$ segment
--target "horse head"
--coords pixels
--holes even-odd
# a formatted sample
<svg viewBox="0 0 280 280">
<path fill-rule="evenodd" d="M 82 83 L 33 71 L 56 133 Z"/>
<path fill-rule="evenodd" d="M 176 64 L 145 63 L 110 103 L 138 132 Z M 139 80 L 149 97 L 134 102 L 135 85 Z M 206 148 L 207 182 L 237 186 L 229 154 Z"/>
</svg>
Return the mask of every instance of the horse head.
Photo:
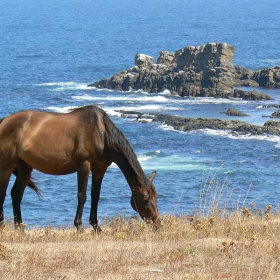
<svg viewBox="0 0 280 280">
<path fill-rule="evenodd" d="M 152 173 L 149 177 L 149 186 L 145 185 L 143 185 L 139 188 L 138 189 L 133 191 L 132 193 L 131 200 L 131 205 L 133 209 L 137 212 L 138 212 L 142 219 L 146 221 L 147 222 L 152 221 L 154 228 L 157 229 L 161 226 L 161 222 L 158 211 L 157 204 L 157 193 L 155 188 L 152 182 L 155 177 L 156 173 L 157 172 L 152 172 Z"/>
</svg>

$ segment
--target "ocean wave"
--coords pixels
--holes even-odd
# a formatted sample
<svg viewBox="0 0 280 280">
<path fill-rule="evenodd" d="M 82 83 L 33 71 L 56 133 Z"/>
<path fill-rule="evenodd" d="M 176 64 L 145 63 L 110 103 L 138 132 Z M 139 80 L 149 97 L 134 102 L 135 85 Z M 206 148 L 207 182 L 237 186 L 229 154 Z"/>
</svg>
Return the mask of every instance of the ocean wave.
<svg viewBox="0 0 280 280">
<path fill-rule="evenodd" d="M 71 111 L 76 108 L 78 107 L 76 106 L 70 106 L 62 107 L 50 106 L 45 108 L 46 110 L 55 112 L 60 113 L 67 113 Z"/>
<path fill-rule="evenodd" d="M 280 148 L 280 136 L 274 135 L 256 135 L 248 134 L 232 133 L 232 131 L 224 130 L 203 129 L 199 129 L 201 130 L 197 130 L 194 132 L 201 132 L 206 134 L 213 135 L 230 138 L 231 139 L 246 140 L 250 140 L 267 141 L 276 143 L 275 147 Z"/>
<path fill-rule="evenodd" d="M 198 97 L 192 98 L 186 97 L 184 98 L 175 100 L 172 102 L 180 102 L 188 104 L 204 104 L 202 105 L 209 104 L 247 104 L 252 102 L 250 101 L 248 101 L 237 98 L 229 99 L 222 98 L 206 97 Z"/>
<path fill-rule="evenodd" d="M 159 126 L 162 130 L 169 131 L 182 132 L 182 131 L 177 130 L 173 129 L 175 128 L 169 125 L 164 124 L 160 124 Z"/>
<path fill-rule="evenodd" d="M 139 102 L 143 101 L 145 102 L 149 101 L 152 102 L 165 103 L 169 102 L 169 99 L 163 96 L 139 96 L 125 95 L 121 96 L 117 95 L 99 96 L 92 96 L 87 94 L 84 94 L 80 95 L 72 96 L 72 99 L 84 101 L 85 100 L 93 100 L 91 101 L 97 100 L 116 101 L 126 101 Z"/>
<path fill-rule="evenodd" d="M 249 134 L 242 134 L 237 132 L 233 133 L 233 132 L 229 130 L 225 130 L 205 129 L 200 129 L 188 131 L 182 131 L 174 129 L 173 127 L 165 124 L 160 124 L 159 126 L 162 130 L 171 131 L 188 134 L 191 133 L 202 133 L 215 136 L 224 137 L 232 139 L 241 140 L 250 140 L 267 141 L 276 143 L 275 147 L 280 149 L 280 136 L 274 135 L 267 135 L 269 134 L 263 135 L 254 135 L 247 133 Z M 200 153 L 199 150 L 198 153 Z"/>
<path fill-rule="evenodd" d="M 138 156 L 138 159 L 140 162 L 147 161 L 154 158 L 162 157 L 163 155 L 161 151 L 159 150 L 155 150 L 157 151 L 145 153 Z"/>
<path fill-rule="evenodd" d="M 92 89 L 88 87 L 87 84 L 78 83 L 74 82 L 48 82 L 50 83 L 46 83 L 36 84 L 36 86 L 44 87 L 48 87 L 52 88 L 52 90 L 56 91 L 73 90 L 87 90 Z"/>
<path fill-rule="evenodd" d="M 28 54 L 23 54 L 16 56 L 19 58 L 40 58 L 44 56 L 45 55 L 40 54 L 32 53 Z"/>
</svg>

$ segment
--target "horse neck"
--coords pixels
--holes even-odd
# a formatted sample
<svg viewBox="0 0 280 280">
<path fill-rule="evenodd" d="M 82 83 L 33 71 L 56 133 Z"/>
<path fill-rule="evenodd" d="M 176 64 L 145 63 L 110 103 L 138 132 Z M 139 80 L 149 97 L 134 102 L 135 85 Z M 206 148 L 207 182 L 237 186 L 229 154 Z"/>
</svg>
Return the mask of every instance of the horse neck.
<svg viewBox="0 0 280 280">
<path fill-rule="evenodd" d="M 138 158 L 134 159 L 133 165 L 132 163 L 123 153 L 119 152 L 114 156 L 114 161 L 118 166 L 121 170 L 125 177 L 132 191 L 134 191 L 141 187 L 143 185 L 144 185 L 146 180 L 145 175 L 137 159 Z"/>
</svg>

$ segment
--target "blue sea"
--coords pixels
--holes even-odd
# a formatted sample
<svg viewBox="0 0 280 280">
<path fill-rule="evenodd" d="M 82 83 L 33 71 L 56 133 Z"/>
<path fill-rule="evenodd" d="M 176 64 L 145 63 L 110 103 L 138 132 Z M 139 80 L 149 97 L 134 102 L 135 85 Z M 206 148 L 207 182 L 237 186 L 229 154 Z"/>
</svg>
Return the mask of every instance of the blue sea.
<svg viewBox="0 0 280 280">
<path fill-rule="evenodd" d="M 170 127 L 156 123 L 140 123 L 132 118 L 121 118 L 117 110 L 134 110 L 146 113 L 164 113 L 186 117 L 231 118 L 221 113 L 230 108 L 235 108 L 250 115 L 237 119 L 262 126 L 275 109 L 264 109 L 263 105 L 280 104 L 280 89 L 258 89 L 274 97 L 273 101 L 252 102 L 248 101 L 205 98 L 183 98 L 172 96 L 166 91 L 156 95 L 143 92 L 120 92 L 87 88 L 88 84 L 132 67 L 136 52 L 153 56 L 156 60 L 159 52 L 163 50 L 174 52 L 182 47 L 200 45 L 211 42 L 224 42 L 235 46 L 234 64 L 255 70 L 280 65 L 280 28 L 279 22 L 280 6 L 277 0 L 234 1 L 224 0 L 155 1 L 71 0 L 50 1 L 36 0 L 0 0 L 0 35 L 0 118 L 20 110 L 31 109 L 65 113 L 78 106 L 93 104 L 104 109 L 126 136 L 135 151 L 144 170 L 148 174 L 156 169 L 157 176 L 154 182 L 158 192 L 158 205 L 160 213 L 172 214 L 193 213 L 202 207 L 207 208 L 206 195 L 214 202 L 213 195 L 219 194 L 221 206 L 237 208 L 252 205 L 260 210 L 270 203 L 274 210 L 279 209 L 280 195 L 279 173 L 280 169 L 280 136 L 251 136 L 231 135 L 226 131 L 204 130 L 185 133 L 176 131 Z M 77 187 L 75 174 L 64 176 L 50 176 L 34 171 L 33 175 L 43 192 L 43 199 L 38 198 L 32 190 L 26 189 L 22 204 L 23 221 L 30 227 L 59 226 L 72 226 L 77 204 Z M 99 206 L 99 220 L 120 215 L 130 216 L 135 214 L 130 205 L 130 189 L 121 171 L 113 164 L 108 170 L 104 179 Z M 4 207 L 6 221 L 13 218 L 10 192 L 15 178 L 11 178 Z M 84 225 L 88 226 L 90 199 L 90 185 L 83 217 Z"/>
</svg>

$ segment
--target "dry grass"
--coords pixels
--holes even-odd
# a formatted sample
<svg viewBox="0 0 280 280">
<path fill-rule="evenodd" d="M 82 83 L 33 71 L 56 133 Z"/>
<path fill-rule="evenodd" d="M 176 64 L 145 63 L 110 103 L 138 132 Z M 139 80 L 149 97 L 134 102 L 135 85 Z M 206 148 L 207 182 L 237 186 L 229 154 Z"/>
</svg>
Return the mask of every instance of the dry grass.
<svg viewBox="0 0 280 280">
<path fill-rule="evenodd" d="M 98 235 L 93 234 L 91 229 L 86 229 L 84 233 L 80 234 L 74 229 L 54 229 L 50 228 L 25 230 L 25 234 L 13 229 L 12 225 L 8 225 L 0 231 L 0 279 L 164 279 L 280 279 L 280 213 L 270 213 L 270 209 L 264 209 L 263 213 L 253 214 L 246 208 L 221 217 L 218 215 L 209 217 L 163 216 L 164 226 L 158 231 L 154 233 L 149 227 L 142 222 L 137 220 L 114 219 L 103 226 L 103 232 Z"/>
<path fill-rule="evenodd" d="M 101 234 L 93 234 L 92 230 L 87 228 L 84 233 L 78 233 L 75 228 L 57 229 L 50 228 L 38 229 L 30 229 L 23 232 L 14 230 L 10 223 L 0 230 L 0 279 L 140 279 L 208 279 L 280 279 L 280 212 L 272 212 L 273 208 L 269 205 L 260 211 L 256 211 L 251 201 L 249 210 L 246 201 L 251 187 L 237 201 L 231 202 L 234 188 L 229 188 L 227 182 L 218 180 L 216 172 L 213 176 L 208 174 L 203 178 L 200 203 L 193 216 L 183 215 L 179 217 L 170 215 L 163 216 L 163 227 L 155 232 L 141 220 L 118 218 L 107 221 Z M 235 204 L 235 211 L 229 210 Z"/>
</svg>

